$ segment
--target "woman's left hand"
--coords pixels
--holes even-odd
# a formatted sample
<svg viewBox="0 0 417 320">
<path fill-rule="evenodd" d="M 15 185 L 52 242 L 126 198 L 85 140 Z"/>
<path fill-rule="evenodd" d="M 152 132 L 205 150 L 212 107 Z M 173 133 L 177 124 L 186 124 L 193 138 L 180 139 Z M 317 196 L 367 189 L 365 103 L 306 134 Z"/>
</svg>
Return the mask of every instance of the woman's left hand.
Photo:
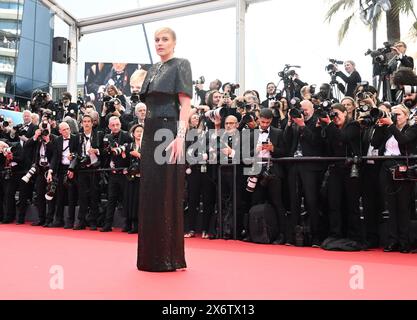
<svg viewBox="0 0 417 320">
<path fill-rule="evenodd" d="M 171 153 L 169 161 L 170 164 L 175 164 L 179 162 L 184 156 L 184 151 L 185 139 L 183 138 L 177 137 L 166 149 L 167 152 L 171 151 Z"/>
</svg>

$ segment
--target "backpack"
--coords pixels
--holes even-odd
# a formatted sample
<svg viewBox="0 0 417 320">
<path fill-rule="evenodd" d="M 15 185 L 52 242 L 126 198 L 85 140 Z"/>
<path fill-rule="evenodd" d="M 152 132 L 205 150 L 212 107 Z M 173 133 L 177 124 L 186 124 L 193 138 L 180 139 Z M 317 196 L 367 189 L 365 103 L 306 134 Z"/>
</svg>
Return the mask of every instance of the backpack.
<svg viewBox="0 0 417 320">
<path fill-rule="evenodd" d="M 329 237 L 322 244 L 321 248 L 325 250 L 334 251 L 347 251 L 349 252 L 360 251 L 363 249 L 362 248 L 361 244 L 356 241 L 348 239 L 341 239 Z"/>
<path fill-rule="evenodd" d="M 249 235 L 252 242 L 262 244 L 270 244 L 277 238 L 278 234 L 278 224 L 275 211 L 273 207 L 269 204 L 260 204 L 260 205 L 253 206 L 249 212 Z"/>
</svg>

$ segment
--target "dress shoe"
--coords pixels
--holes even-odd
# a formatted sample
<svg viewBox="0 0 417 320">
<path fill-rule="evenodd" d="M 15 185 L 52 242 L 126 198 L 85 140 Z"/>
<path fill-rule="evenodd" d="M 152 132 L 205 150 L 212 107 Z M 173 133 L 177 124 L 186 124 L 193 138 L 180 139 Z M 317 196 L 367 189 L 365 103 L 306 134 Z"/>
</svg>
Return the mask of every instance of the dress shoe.
<svg viewBox="0 0 417 320">
<path fill-rule="evenodd" d="M 53 228 L 53 223 L 51 222 L 47 223 L 49 222 L 46 223 L 42 226 L 45 228 Z"/>
<path fill-rule="evenodd" d="M 191 231 L 187 233 L 184 235 L 184 238 L 194 238 L 195 236 L 195 231 Z"/>
<path fill-rule="evenodd" d="M 89 229 L 91 230 L 89 231 L 97 231 L 97 226 L 95 225 L 90 225 Z"/>
<path fill-rule="evenodd" d="M 131 230 L 130 229 L 129 227 L 125 227 L 122 229 L 122 233 L 127 233 Z"/>
<path fill-rule="evenodd" d="M 285 238 L 283 234 L 280 234 L 276 240 L 272 242 L 274 243 L 271 244 L 278 245 L 284 245 L 285 243 Z"/>
<path fill-rule="evenodd" d="M 410 246 L 408 245 L 404 245 L 400 246 L 400 250 L 399 248 L 400 253 L 405 254 L 407 254 L 411 252 Z"/>
<path fill-rule="evenodd" d="M 86 226 L 84 225 L 77 225 L 72 229 L 76 231 L 85 230 L 86 228 Z"/>
<path fill-rule="evenodd" d="M 129 234 L 138 234 L 138 229 L 136 228 L 134 228 L 127 233 Z"/>
<path fill-rule="evenodd" d="M 313 239 L 312 244 L 312 248 L 321 248 L 321 242 L 317 239 Z"/>
<path fill-rule="evenodd" d="M 112 227 L 104 226 L 106 227 L 104 227 L 99 231 L 102 232 L 112 232 Z"/>
<path fill-rule="evenodd" d="M 386 247 L 384 248 L 384 252 L 398 252 L 399 250 L 399 245 L 396 243 L 392 243 L 390 244 Z"/>
<path fill-rule="evenodd" d="M 209 234 L 205 231 L 203 231 L 202 234 L 202 239 L 209 239 Z"/>
<path fill-rule="evenodd" d="M 37 221 L 39 222 L 35 222 L 31 224 L 31 226 L 38 227 L 38 226 L 42 226 L 46 223 L 43 221 Z"/>
<path fill-rule="evenodd" d="M 57 221 L 57 222 L 52 223 L 51 226 L 53 228 L 60 228 L 64 227 L 64 223 L 62 222 Z"/>
<path fill-rule="evenodd" d="M 74 227 L 74 225 L 70 224 L 68 224 L 64 226 L 64 229 L 69 230 L 69 229 L 73 229 Z"/>
<path fill-rule="evenodd" d="M 16 225 L 23 225 L 26 223 L 24 221 L 20 221 L 20 220 L 16 222 Z"/>
<path fill-rule="evenodd" d="M 2 224 L 6 224 L 4 225 L 10 224 L 13 222 L 10 220 L 5 220 L 0 223 Z"/>
</svg>

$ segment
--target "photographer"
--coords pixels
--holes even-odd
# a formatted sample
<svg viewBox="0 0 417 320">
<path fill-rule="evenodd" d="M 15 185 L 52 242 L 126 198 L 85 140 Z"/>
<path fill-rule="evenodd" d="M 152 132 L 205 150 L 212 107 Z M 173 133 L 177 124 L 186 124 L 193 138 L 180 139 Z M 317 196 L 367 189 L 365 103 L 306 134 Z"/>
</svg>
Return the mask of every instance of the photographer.
<svg viewBox="0 0 417 320">
<path fill-rule="evenodd" d="M 286 223 L 285 218 L 286 212 L 282 200 L 282 180 L 284 176 L 283 166 L 281 164 L 268 162 L 268 164 L 263 164 L 261 173 L 257 178 L 257 182 L 252 195 L 252 206 L 264 203 L 267 201 L 273 206 L 277 218 L 279 229 L 278 237 L 273 244 L 284 244 L 286 240 Z M 256 145 L 255 157 L 259 160 L 265 161 L 272 158 L 280 158 L 285 156 L 283 133 L 280 129 L 275 128 L 271 126 L 273 119 L 273 114 L 271 109 L 262 109 L 260 113 L 259 126 L 259 134 L 258 141 L 255 141 Z"/>
<path fill-rule="evenodd" d="M 57 118 L 60 122 L 61 121 L 67 116 L 69 116 L 75 119 L 79 118 L 78 117 L 78 113 L 79 111 L 78 106 L 76 103 L 72 103 L 72 97 L 71 93 L 65 91 L 62 95 L 61 102 L 60 100 L 59 107 L 60 107 L 57 113 Z"/>
<path fill-rule="evenodd" d="M 55 148 L 52 160 L 50 173 L 54 176 L 57 185 L 55 194 L 49 194 L 53 197 L 56 204 L 54 221 L 49 224 L 48 227 L 55 228 L 63 227 L 69 223 L 64 224 L 64 211 L 65 195 L 68 195 L 68 212 L 70 219 L 75 216 L 76 198 L 75 176 L 74 171 L 70 170 L 70 165 L 73 160 L 78 147 L 78 140 L 76 136 L 71 134 L 70 126 L 64 122 L 59 125 L 60 136 L 55 140 L 54 147 Z"/>
<path fill-rule="evenodd" d="M 51 111 L 55 109 L 53 100 L 49 93 L 43 92 L 39 90 L 33 92 L 31 102 L 30 109 L 31 107 L 30 111 L 39 115 L 41 115 L 44 111 L 45 110 L 51 110 Z"/>
<path fill-rule="evenodd" d="M 126 218 L 125 225 L 122 232 L 126 232 L 129 234 L 134 234 L 138 233 L 138 215 L 139 199 L 138 195 L 140 191 L 140 173 L 141 151 L 142 138 L 144 129 L 144 127 L 139 124 L 135 124 L 131 129 L 130 133 L 133 137 L 134 141 L 129 144 L 126 150 L 130 163 L 129 168 L 126 173 L 126 177 L 127 179 L 123 204 L 124 215 Z"/>
<path fill-rule="evenodd" d="M 222 82 L 218 79 L 215 80 L 210 83 L 209 90 L 207 91 L 203 90 L 204 86 L 204 82 L 203 84 L 200 78 L 200 81 L 196 82 L 195 90 L 200 99 L 200 104 L 203 105 L 208 105 L 208 101 L 206 99 L 206 94 L 211 91 L 219 91 L 222 87 Z"/>
<path fill-rule="evenodd" d="M 110 134 L 106 135 L 103 141 L 103 150 L 109 158 L 110 162 L 110 168 L 114 170 L 109 175 L 108 194 L 108 203 L 104 227 L 99 231 L 104 232 L 111 232 L 113 223 L 114 214 L 118 200 L 123 200 L 123 196 L 126 184 L 126 180 L 122 171 L 115 170 L 116 169 L 129 167 L 129 160 L 126 155 L 126 145 L 132 142 L 132 138 L 129 133 L 121 130 L 121 123 L 119 117 L 111 117 L 109 120 L 109 128 L 111 132 Z"/>
<path fill-rule="evenodd" d="M 47 121 L 43 121 L 41 124 L 39 129 L 35 131 L 35 136 L 27 141 L 27 146 L 35 151 L 32 160 L 32 167 L 24 178 L 26 181 L 35 180 L 36 204 L 38 211 L 39 218 L 38 222 L 33 223 L 32 226 L 42 226 L 46 227 L 52 222 L 54 214 L 54 205 L 48 200 L 48 213 L 47 210 L 47 203 L 45 197 L 47 189 L 47 185 L 51 183 L 53 179 L 52 174 L 52 169 L 51 165 L 55 150 L 54 143 L 57 137 L 51 134 L 51 129 L 50 125 Z M 20 211 L 21 215 L 24 212 Z"/>
<path fill-rule="evenodd" d="M 142 126 L 143 128 L 145 125 L 145 121 L 147 113 L 147 107 L 144 103 L 140 103 L 135 106 L 135 115 L 136 119 L 129 123 L 128 127 L 129 129 L 130 130 L 133 126 L 138 124 Z"/>
<path fill-rule="evenodd" d="M 357 164 L 351 165 L 341 162 L 337 162 L 329 166 L 328 187 L 328 201 L 330 225 L 330 238 L 340 239 L 347 238 L 360 242 L 360 210 L 359 206 L 360 190 L 359 180 L 357 176 L 358 169 Z M 360 140 L 360 126 L 358 122 L 348 120 L 346 108 L 340 104 L 333 104 L 332 109 L 334 118 L 332 121 L 329 115 L 324 118 L 320 118 L 321 125 L 324 129 L 326 134 L 329 152 L 329 156 L 334 157 L 343 157 L 350 158 L 361 155 Z"/>
<path fill-rule="evenodd" d="M 100 122 L 102 131 L 108 130 L 109 120 L 112 117 L 118 117 L 121 123 L 123 121 L 122 116 L 124 114 L 123 107 L 121 101 L 117 98 L 116 98 L 104 103 L 102 110 L 101 118 Z M 128 126 L 126 123 L 126 127 Z"/>
<path fill-rule="evenodd" d="M 6 210 L 4 216 L 0 216 L 3 224 L 9 224 L 16 220 L 16 205 L 15 196 L 19 186 L 19 181 L 22 176 L 21 172 L 23 165 L 23 149 L 19 143 L 12 143 L 8 142 L 7 144 L 0 144 L 0 155 L 3 159 L 3 164 L 0 168 L 0 174 L 2 177 L 2 186 L 4 194 L 4 199 L 0 204 Z M 20 222 L 19 216 L 17 223 Z"/>
<path fill-rule="evenodd" d="M 295 240 L 295 230 L 300 221 L 301 213 L 301 205 L 302 195 L 304 195 L 304 204 L 309 216 L 312 241 L 312 247 L 320 247 L 319 226 L 320 213 L 319 212 L 319 193 L 321 181 L 325 167 L 325 163 L 321 162 L 303 162 L 289 164 L 289 177 L 288 175 L 291 206 L 291 214 L 289 217 L 288 225 L 289 234 L 287 240 L 288 243 L 293 245 Z M 307 100 L 301 101 L 301 117 L 290 117 L 286 128 L 284 132 L 284 139 L 290 156 L 299 157 L 320 157 L 324 156 L 325 148 L 325 142 L 321 136 L 321 129 L 317 127 L 318 117 L 315 113 L 313 104 Z M 326 114 L 318 114 L 322 117 Z"/>
<path fill-rule="evenodd" d="M 77 230 L 85 230 L 88 224 L 91 230 L 97 230 L 97 221 L 99 213 L 100 194 L 99 193 L 99 174 L 94 170 L 99 169 L 101 163 L 100 159 L 102 152 L 103 136 L 102 132 L 94 129 L 93 119 L 91 115 L 84 115 L 82 122 L 83 133 L 77 134 L 78 145 L 78 149 L 76 150 L 74 159 L 71 163 L 71 170 L 77 170 L 76 176 L 79 198 L 79 205 L 78 222 L 74 227 L 75 217 L 70 215 L 65 228 Z M 90 221 L 87 221 L 87 214 L 90 210 Z M 83 171 L 90 170 L 87 172 Z"/>
<path fill-rule="evenodd" d="M 352 97 L 347 96 L 341 100 L 341 104 L 346 108 L 348 115 L 348 120 L 354 120 L 356 112 L 357 106 L 356 102 L 355 101 Z"/>
<path fill-rule="evenodd" d="M 346 96 L 354 98 L 354 92 L 357 85 L 359 83 L 362 81 L 360 74 L 355 70 L 356 64 L 352 61 L 345 61 L 344 66 L 345 70 L 348 75 L 347 77 L 343 72 L 339 71 L 338 70 L 337 64 L 335 64 L 336 70 L 336 76 L 340 77 L 346 84 L 347 88 L 339 83 L 338 89 Z"/>
<path fill-rule="evenodd" d="M 386 252 L 393 252 L 410 253 L 410 241 L 409 237 L 411 212 L 411 201 L 415 201 L 412 196 L 415 182 L 410 179 L 393 180 L 393 169 L 397 170 L 401 166 L 408 168 L 415 164 L 415 160 L 406 161 L 404 160 L 385 160 L 382 164 L 380 176 L 380 182 L 383 187 L 385 199 L 386 199 L 389 213 L 389 243 L 384 250 Z M 399 105 L 392 108 L 392 117 L 388 113 L 386 117 L 378 121 L 379 129 L 378 127 L 372 140 L 372 145 L 379 150 L 379 155 L 384 156 L 409 156 L 417 154 L 417 124 L 410 125 L 408 122 L 410 111 L 404 105 Z"/>
<path fill-rule="evenodd" d="M 396 59 L 397 63 L 395 71 L 403 67 L 407 68 L 414 69 L 414 59 L 411 57 L 406 55 L 407 46 L 405 42 L 401 41 L 397 41 L 392 48 L 392 52 L 396 54 Z"/>
<path fill-rule="evenodd" d="M 267 84 L 267 99 L 261 103 L 261 108 L 270 108 L 274 106 L 276 102 L 277 102 L 282 98 L 282 94 L 280 91 L 277 95 L 277 89 L 276 85 L 272 82 L 271 82 Z"/>
<path fill-rule="evenodd" d="M 223 94 L 228 94 L 231 98 L 233 101 L 236 98 L 235 91 L 240 88 L 240 86 L 239 84 L 225 83 L 222 87 Z"/>
</svg>

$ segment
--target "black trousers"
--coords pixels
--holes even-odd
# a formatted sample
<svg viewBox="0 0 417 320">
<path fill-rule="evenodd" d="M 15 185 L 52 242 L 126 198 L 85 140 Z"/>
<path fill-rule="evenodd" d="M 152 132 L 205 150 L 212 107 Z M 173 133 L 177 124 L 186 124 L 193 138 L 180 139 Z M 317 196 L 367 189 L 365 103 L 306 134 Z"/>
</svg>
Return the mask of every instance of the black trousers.
<svg viewBox="0 0 417 320">
<path fill-rule="evenodd" d="M 385 199 L 382 192 L 383 191 L 380 187 L 379 178 L 381 168 L 381 164 L 375 163 L 377 164 L 366 164 L 362 166 L 361 175 L 362 198 L 365 227 L 365 240 L 371 244 L 378 245 L 380 240 L 379 237 L 379 227 L 381 220 L 381 214 L 385 207 Z"/>
<path fill-rule="evenodd" d="M 212 180 L 207 172 L 203 173 L 202 174 L 200 166 L 193 166 L 191 174 L 187 175 L 188 195 L 188 231 L 196 231 L 196 222 L 198 214 L 198 209 L 200 206 L 200 201 L 202 196 L 204 215 L 203 213 L 202 231 L 212 233 L 210 222 L 214 215 L 215 203 L 215 195 L 216 187 L 214 181 Z"/>
<path fill-rule="evenodd" d="M 236 171 L 236 230 L 233 230 L 232 218 L 234 195 L 233 190 L 234 182 L 233 166 L 223 167 L 221 170 L 222 206 L 222 220 L 217 222 L 223 224 L 223 235 L 218 236 L 229 238 L 232 234 L 235 231 L 238 238 L 240 237 L 244 226 L 244 216 L 248 209 L 244 205 L 242 197 L 244 193 L 243 172 L 241 167 L 237 166 Z"/>
<path fill-rule="evenodd" d="M 30 180 L 29 183 L 25 183 L 24 181 L 20 179 L 19 182 L 19 190 L 18 211 L 18 221 L 24 223 L 26 216 L 26 212 L 31 202 L 33 195 L 34 187 L 35 185 L 33 180 Z"/>
<path fill-rule="evenodd" d="M 48 169 L 40 168 L 36 174 L 35 187 L 35 191 L 37 196 L 36 201 L 36 206 L 38 210 L 39 221 L 42 223 L 48 223 L 48 224 L 53 222 L 54 214 L 55 202 L 55 198 L 51 201 L 47 201 L 45 197 L 46 192 L 47 188 L 47 181 L 45 177 L 45 173 L 49 170 Z"/>
<path fill-rule="evenodd" d="M 79 203 L 78 224 L 85 226 L 87 223 L 91 226 L 96 226 L 99 213 L 99 204 L 100 200 L 99 185 L 99 174 L 94 172 L 92 173 L 86 173 L 79 171 L 77 178 L 77 184 L 79 192 Z M 87 221 L 87 215 L 90 211 L 89 218 L 90 221 Z"/>
<path fill-rule="evenodd" d="M 70 184 L 64 186 L 64 179 L 67 174 L 67 167 L 63 167 L 58 174 L 58 185 L 56 195 L 56 200 L 55 221 L 58 223 L 64 223 L 64 211 L 66 200 L 68 201 L 68 221 L 65 221 L 69 224 L 73 224 L 75 215 L 76 199 L 76 189 L 75 180 L 70 180 Z"/>
<path fill-rule="evenodd" d="M 293 164 L 289 169 L 288 182 L 290 197 L 291 213 L 288 217 L 288 221 L 290 236 L 290 240 L 294 240 L 294 236 L 295 228 L 300 222 L 302 197 L 304 196 L 304 209 L 308 212 L 311 234 L 313 239 L 319 240 L 320 213 L 319 206 L 319 202 L 321 182 L 322 172 L 315 170 L 306 170 L 304 164 Z"/>
<path fill-rule="evenodd" d="M 109 177 L 108 194 L 108 201 L 106 214 L 105 221 L 105 227 L 112 227 L 113 224 L 114 214 L 118 201 L 123 201 L 123 194 L 125 189 L 126 181 L 127 183 L 126 177 L 122 174 L 115 174 L 111 173 Z M 149 201 L 155 201 L 158 199 L 149 199 Z"/>
<path fill-rule="evenodd" d="M 360 208 L 359 204 L 360 194 L 360 178 L 350 178 L 350 168 L 338 167 L 330 167 L 330 172 L 328 180 L 328 197 L 330 228 L 330 236 L 338 238 L 343 238 L 347 237 L 353 240 L 360 241 Z"/>
<path fill-rule="evenodd" d="M 16 219 L 16 204 L 15 195 L 19 188 L 19 180 L 21 179 L 21 175 L 17 175 L 16 173 L 13 173 L 9 179 L 3 181 L 5 194 L 4 195 L 5 213 L 3 219 L 3 221 L 12 222 Z"/>
<path fill-rule="evenodd" d="M 289 233 L 286 218 L 286 210 L 283 203 L 283 199 L 282 195 L 283 189 L 282 179 L 280 177 L 276 177 L 268 181 L 268 183 L 264 185 L 259 180 L 256 186 L 254 193 L 252 194 L 252 198 L 251 205 L 253 206 L 267 202 L 272 205 L 276 213 L 278 224 L 279 230 L 279 234 L 283 236 L 287 239 L 289 237 Z"/>
<path fill-rule="evenodd" d="M 410 211 L 414 185 L 415 181 L 394 181 L 390 168 L 396 164 L 391 161 L 387 161 L 382 164 L 382 168 L 380 174 L 380 178 L 381 184 L 384 189 L 384 194 L 387 201 L 387 208 L 389 212 L 389 242 L 399 244 L 402 246 L 410 246 L 410 223 L 411 211 Z"/>
<path fill-rule="evenodd" d="M 129 181 L 125 178 L 127 180 L 125 184 L 125 190 L 123 204 L 123 209 L 124 215 L 126 219 L 125 225 L 126 229 L 131 230 L 133 224 L 133 228 L 137 228 L 138 224 L 139 195 L 140 191 L 140 177 L 136 177 L 133 181 Z"/>
</svg>

